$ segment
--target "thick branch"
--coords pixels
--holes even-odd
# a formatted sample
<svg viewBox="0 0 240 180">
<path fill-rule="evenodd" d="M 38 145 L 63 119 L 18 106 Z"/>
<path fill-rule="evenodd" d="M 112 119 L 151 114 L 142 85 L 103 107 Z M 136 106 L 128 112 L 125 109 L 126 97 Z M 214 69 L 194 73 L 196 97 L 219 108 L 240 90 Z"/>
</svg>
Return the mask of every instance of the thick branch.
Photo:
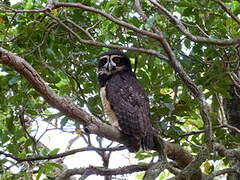
<svg viewBox="0 0 240 180">
<path fill-rule="evenodd" d="M 174 17 L 166 8 L 162 6 L 155 0 L 148 0 L 155 6 L 173 22 L 180 31 L 189 39 L 195 42 L 199 42 L 211 44 L 222 45 L 234 45 L 240 43 L 240 38 L 225 39 L 223 40 L 219 39 L 209 38 L 199 36 L 195 36 L 190 33 L 181 21 Z M 103 11 L 84 5 L 80 3 L 71 3 L 53 2 L 52 6 L 51 4 L 51 9 L 57 9 L 55 8 L 64 7 L 71 7 L 80 8 L 86 11 L 93 12 L 99 14 L 116 23 L 126 28 L 138 33 L 149 37 L 158 40 L 162 38 L 158 35 L 160 34 L 150 32 L 143 30 L 140 29 L 126 22 L 114 17 L 111 15 Z M 5 12 L 24 13 L 34 13 L 49 12 L 50 8 L 39 9 L 33 10 L 18 10 L 8 7 L 4 6 L 4 8 L 6 8 L 9 10 L 4 10 L 0 9 L 0 11 Z M 0 6 L 3 6 L 2 3 Z"/>
<path fill-rule="evenodd" d="M 44 99 L 53 107 L 57 109 L 64 114 L 69 117 L 88 127 L 90 132 L 114 141 L 122 142 L 120 138 L 120 132 L 115 128 L 106 124 L 101 123 L 88 113 L 79 106 L 75 104 L 68 99 L 63 97 L 58 96 L 47 84 L 40 76 L 30 64 L 20 57 L 0 47 L 0 64 L 4 64 L 21 74 Z"/>
<path fill-rule="evenodd" d="M 205 148 L 199 153 L 198 154 L 195 159 L 184 168 L 184 170 L 179 173 L 178 178 L 185 178 L 189 179 L 189 178 L 193 177 L 193 179 L 197 179 L 195 180 L 201 179 L 201 173 L 199 172 L 198 174 L 198 171 L 200 171 L 199 168 L 204 161 L 206 160 L 209 155 L 209 152 L 207 148 Z M 198 170 L 197 172 L 195 171 Z M 195 178 L 194 176 L 195 173 Z"/>
<path fill-rule="evenodd" d="M 106 124 L 100 122 L 93 117 L 88 113 L 86 112 L 80 107 L 71 102 L 65 98 L 59 96 L 55 93 L 49 87 L 35 70 L 33 67 L 22 58 L 0 47 L 0 64 L 4 64 L 16 71 L 26 78 L 33 87 L 46 101 L 48 103 L 63 113 L 67 116 L 73 119 L 86 126 L 89 132 L 119 143 L 124 143 L 123 139 L 121 139 L 121 134 L 119 130 L 113 127 Z M 193 158 L 190 153 L 183 150 L 179 145 L 171 143 L 164 141 L 164 150 L 169 158 L 174 160 L 178 163 L 179 167 L 184 167 L 191 162 Z"/>
</svg>

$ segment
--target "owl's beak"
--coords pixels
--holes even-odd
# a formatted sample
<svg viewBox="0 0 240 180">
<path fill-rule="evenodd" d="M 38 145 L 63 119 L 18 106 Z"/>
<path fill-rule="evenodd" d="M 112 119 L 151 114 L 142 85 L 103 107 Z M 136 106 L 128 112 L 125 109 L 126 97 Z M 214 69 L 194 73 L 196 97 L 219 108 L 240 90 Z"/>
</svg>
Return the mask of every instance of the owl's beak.
<svg viewBox="0 0 240 180">
<path fill-rule="evenodd" d="M 104 65 L 104 67 L 108 72 L 110 72 L 116 69 L 116 64 L 111 62 L 111 61 L 107 63 Z"/>
</svg>

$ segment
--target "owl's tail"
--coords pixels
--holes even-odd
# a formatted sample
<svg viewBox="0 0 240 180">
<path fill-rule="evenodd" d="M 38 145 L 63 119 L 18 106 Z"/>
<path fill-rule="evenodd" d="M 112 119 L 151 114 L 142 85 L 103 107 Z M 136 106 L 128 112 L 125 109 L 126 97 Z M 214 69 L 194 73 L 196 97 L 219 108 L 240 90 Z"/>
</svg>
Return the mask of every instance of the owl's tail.
<svg viewBox="0 0 240 180">
<path fill-rule="evenodd" d="M 162 154 L 163 154 L 164 147 L 162 146 L 164 146 L 161 138 L 159 138 L 159 134 L 157 130 L 151 126 L 147 129 L 146 134 L 142 141 L 142 148 L 148 150 L 155 150 Z"/>
<path fill-rule="evenodd" d="M 156 136 L 156 132 L 157 133 L 155 129 L 154 128 L 150 126 L 147 130 L 146 133 L 145 137 L 143 137 L 142 142 L 142 148 L 146 150 L 153 150 L 155 145 L 154 142 L 154 136 Z"/>
<path fill-rule="evenodd" d="M 126 140 L 125 144 L 129 152 L 137 152 L 141 147 L 145 150 L 155 150 L 159 151 L 159 149 L 160 149 L 164 150 L 160 142 L 159 144 L 159 136 L 158 132 L 155 128 L 151 127 L 149 127 L 146 132 L 146 133 L 144 137 L 135 136 L 123 134 L 125 140 Z"/>
<path fill-rule="evenodd" d="M 124 134 L 124 139 L 126 139 L 126 143 L 125 144 L 129 152 L 136 152 L 140 149 L 141 145 L 141 138 L 130 135 L 128 135 Z"/>
</svg>

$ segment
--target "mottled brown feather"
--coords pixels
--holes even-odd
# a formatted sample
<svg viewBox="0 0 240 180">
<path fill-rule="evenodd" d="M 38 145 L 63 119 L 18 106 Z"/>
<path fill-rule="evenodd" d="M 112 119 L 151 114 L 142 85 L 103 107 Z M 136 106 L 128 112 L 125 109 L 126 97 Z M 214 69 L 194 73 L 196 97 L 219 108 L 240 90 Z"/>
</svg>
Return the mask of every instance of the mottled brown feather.
<svg viewBox="0 0 240 180">
<path fill-rule="evenodd" d="M 129 71 L 121 71 L 123 72 L 116 73 L 109 79 L 106 85 L 106 98 L 109 102 L 113 111 L 117 117 L 119 126 L 124 134 L 133 137 L 133 140 L 136 145 L 135 146 L 139 149 L 142 141 L 151 126 L 150 120 L 149 101 L 147 96 L 144 90 L 136 78 L 133 72 Z"/>
</svg>

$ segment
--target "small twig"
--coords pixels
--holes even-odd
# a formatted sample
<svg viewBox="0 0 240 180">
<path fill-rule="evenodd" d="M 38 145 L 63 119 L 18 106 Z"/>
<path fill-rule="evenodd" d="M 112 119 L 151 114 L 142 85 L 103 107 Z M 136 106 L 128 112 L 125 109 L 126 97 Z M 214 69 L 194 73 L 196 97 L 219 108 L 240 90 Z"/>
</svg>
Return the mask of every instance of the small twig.
<svg viewBox="0 0 240 180">
<path fill-rule="evenodd" d="M 139 15 L 146 21 L 147 20 L 147 16 L 146 15 L 142 9 L 140 2 L 140 0 L 135 0 L 134 3 L 134 5 Z"/>
<path fill-rule="evenodd" d="M 49 129 L 48 127 L 50 126 L 50 123 L 48 123 L 46 129 L 44 131 L 39 137 L 36 141 L 36 143 L 40 142 L 40 139 L 46 134 Z"/>
<path fill-rule="evenodd" d="M 223 123 L 224 125 L 227 121 L 224 108 L 222 97 L 221 97 L 216 93 L 215 92 L 215 96 L 217 100 L 219 106 L 220 112 L 218 113 L 219 115 L 218 114 L 219 119 L 218 117 L 219 120 L 220 118 L 219 123 L 223 125 Z"/>
<path fill-rule="evenodd" d="M 47 40 L 48 36 L 52 29 L 56 27 L 58 24 L 53 23 L 49 24 L 45 29 L 47 30 L 45 31 L 44 32 L 42 41 L 29 52 L 28 52 L 25 54 L 26 56 L 31 54 L 35 52 L 37 48 L 39 51 L 39 49 Z M 41 59 L 43 59 L 42 56 Z"/>
<path fill-rule="evenodd" d="M 69 140 L 68 144 L 66 148 L 66 151 L 70 150 L 72 145 L 73 145 L 73 143 L 77 141 L 81 136 L 77 135 L 77 136 L 70 140 Z"/>
<path fill-rule="evenodd" d="M 135 74 L 137 69 L 138 63 L 138 56 L 136 56 L 134 60 L 135 60 L 134 63 L 134 70 L 133 70 Z"/>
<path fill-rule="evenodd" d="M 233 158 L 239 159 L 240 155 L 240 148 L 230 149 L 226 149 L 224 146 L 224 145 L 217 143 L 215 143 L 214 146 L 214 150 L 218 152 L 220 156 L 224 157 Z"/>
<path fill-rule="evenodd" d="M 98 22 L 87 28 L 86 31 L 88 32 L 93 29 L 99 24 L 102 22 L 100 21 L 98 21 Z"/>
<path fill-rule="evenodd" d="M 237 172 L 236 169 L 232 168 L 227 168 L 222 170 L 216 171 L 205 177 L 205 180 L 210 180 L 215 179 L 213 178 L 227 173 L 232 173 Z"/>
<path fill-rule="evenodd" d="M 236 127 L 230 125 L 226 123 L 223 124 L 223 125 L 228 128 L 235 131 L 240 134 L 240 129 L 239 129 Z"/>
<path fill-rule="evenodd" d="M 230 9 L 220 0 L 211 0 L 219 4 L 226 13 L 239 24 L 240 24 L 240 19 L 232 13 Z"/>
<path fill-rule="evenodd" d="M 2 151 L 0 151 L 0 155 L 5 155 L 3 156 L 11 158 L 15 160 L 19 163 L 26 161 L 34 161 L 47 160 L 60 158 L 74 154 L 79 152 L 90 151 L 98 151 L 102 152 L 109 151 L 109 152 L 114 151 L 120 151 L 126 149 L 126 147 L 124 146 L 119 146 L 121 147 L 106 148 L 88 147 L 76 149 L 54 155 L 40 156 L 25 158 L 20 158 L 12 155 L 8 153 L 6 153 Z"/>
<path fill-rule="evenodd" d="M 95 40 L 89 32 L 77 24 L 73 21 L 69 19 L 66 19 L 67 23 L 68 22 L 77 28 L 84 33 L 93 41 L 95 41 Z"/>
<path fill-rule="evenodd" d="M 128 50 L 133 51 L 144 53 L 156 56 L 163 60 L 168 61 L 168 58 L 165 56 L 154 50 L 149 49 L 139 48 L 123 46 L 112 45 L 108 45 L 104 43 L 99 42 L 90 40 L 85 40 L 83 39 L 69 27 L 60 20 L 60 19 L 53 15 L 47 12 L 45 12 L 47 15 L 53 19 L 62 26 L 66 29 L 73 35 L 76 37 L 79 42 L 86 44 L 88 44 L 96 46 L 111 48 L 116 49 L 124 49 Z"/>
<path fill-rule="evenodd" d="M 236 87 L 240 89 L 240 81 L 236 74 L 232 72 L 228 72 L 227 74 L 229 75 L 232 81 Z"/>
<path fill-rule="evenodd" d="M 182 23 L 188 26 L 194 27 L 198 29 L 198 31 L 199 29 L 201 33 L 205 36 L 209 38 L 210 36 L 197 24 L 190 24 L 183 21 L 182 22 Z"/>
<path fill-rule="evenodd" d="M 24 115 L 25 117 L 25 107 L 24 107 L 20 110 L 20 114 L 19 117 L 21 125 L 27 137 L 31 139 L 34 144 L 36 144 L 36 141 L 34 137 L 30 135 L 30 134 L 27 129 L 26 122 L 25 124 L 26 119 L 27 118 L 28 121 L 31 121 L 30 117 L 28 117 L 25 118 Z"/>
<path fill-rule="evenodd" d="M 185 27 L 183 23 L 170 13 L 166 8 L 161 5 L 155 0 L 149 0 L 157 9 L 167 17 L 169 18 L 171 22 L 175 24 L 178 29 L 189 39 L 195 42 L 200 42 L 209 44 L 224 45 L 234 45 L 240 43 L 240 38 L 225 39 L 221 40 L 223 39 L 208 38 L 199 36 L 195 36 Z"/>
<path fill-rule="evenodd" d="M 203 130 L 196 131 L 192 131 L 188 133 L 180 135 L 179 134 L 179 138 L 182 138 L 197 134 L 204 133 L 205 132 L 204 128 Z M 218 125 L 220 126 L 216 126 L 212 128 L 213 130 L 221 128 L 225 128 L 228 126 L 224 125 Z"/>
</svg>

